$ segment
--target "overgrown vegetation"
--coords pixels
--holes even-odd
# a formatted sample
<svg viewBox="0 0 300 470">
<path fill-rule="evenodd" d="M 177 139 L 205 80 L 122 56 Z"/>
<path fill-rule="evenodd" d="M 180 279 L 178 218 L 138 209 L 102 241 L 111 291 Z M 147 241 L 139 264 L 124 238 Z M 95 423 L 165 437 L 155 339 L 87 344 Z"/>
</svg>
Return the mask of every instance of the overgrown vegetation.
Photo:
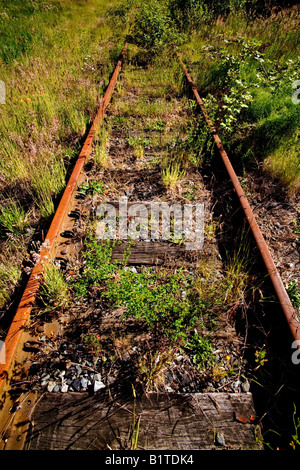
<svg viewBox="0 0 300 470">
<path fill-rule="evenodd" d="M 211 164 L 214 153 L 213 142 L 203 118 L 197 114 L 195 102 L 187 97 L 181 101 L 182 122 L 177 117 L 175 123 L 170 117 L 181 96 L 187 92 L 180 68 L 173 60 L 173 44 L 180 50 L 238 171 L 255 168 L 266 173 L 267 177 L 278 178 L 291 195 L 298 194 L 300 185 L 299 145 L 300 104 L 293 97 L 299 78 L 299 7 L 296 2 L 231 0 L 227 2 L 202 0 L 120 1 L 93 0 L 76 2 L 69 0 L 12 0 L 8 2 L 0 0 L 0 79 L 6 83 L 6 105 L 0 105 L 1 121 L 0 125 L 1 145 L 0 173 L 1 197 L 0 222 L 1 251 L 0 260 L 0 309 L 10 303 L 12 290 L 19 285 L 22 274 L 30 271 L 22 260 L 27 260 L 35 230 L 48 225 L 70 169 L 106 86 L 129 25 L 135 23 L 129 39 L 131 46 L 130 63 L 139 65 L 139 85 L 147 88 L 147 97 L 136 96 L 134 117 L 130 100 L 122 100 L 112 118 L 115 128 L 122 130 L 126 122 L 128 129 L 127 142 L 139 164 L 159 166 L 162 185 L 168 189 L 168 197 L 179 195 L 191 201 L 197 199 L 196 182 L 183 180 L 190 164 L 197 170 L 206 163 Z M 85 302 L 93 296 L 106 308 L 121 310 L 123 320 L 132 318 L 146 324 L 154 338 L 161 338 L 164 347 L 156 351 L 151 343 L 137 361 L 137 372 L 146 390 L 157 389 L 164 379 L 164 373 L 176 350 L 181 349 L 188 353 L 200 373 L 208 373 L 214 382 L 220 382 L 241 367 L 240 358 L 219 358 L 214 347 L 214 334 L 219 322 L 246 306 L 251 283 L 248 267 L 249 254 L 243 245 L 224 263 L 222 273 L 216 277 L 216 263 L 204 258 L 197 270 L 157 268 L 133 269 L 127 266 L 126 255 L 122 265 L 110 263 L 113 243 L 98 243 L 92 232 L 85 240 L 82 271 L 72 271 L 72 290 Z M 46 266 L 38 300 L 42 313 L 67 307 L 72 297 L 63 275 L 53 263 Z M 99 129 L 92 160 L 98 172 L 110 165 L 107 147 L 111 128 Z M 83 342 L 97 357 L 103 349 L 103 340 L 96 331 L 82 333 Z M 102 181 L 90 180 L 78 187 L 80 196 L 108 194 Z M 266 344 L 258 344 L 253 359 L 255 368 L 260 371 L 271 362 Z M 123 356 L 130 348 L 130 337 L 113 338 L 116 355 Z M 294 306 L 299 309 L 299 283 L 294 279 L 286 287 Z M 291 448 L 299 448 L 299 420 L 294 411 Z M 214 240 L 217 221 L 211 217 L 205 228 L 207 241 Z M 135 87 L 136 76 L 127 74 L 127 86 Z M 139 117 L 144 125 L 143 135 L 137 130 Z M 157 155 L 150 159 L 146 154 L 150 150 Z M 298 219 L 294 231 L 300 231 Z M 122 96 L 122 84 L 117 92 Z"/>
<path fill-rule="evenodd" d="M 300 183 L 299 152 L 299 103 L 293 97 L 298 78 L 299 60 L 297 49 L 299 45 L 299 7 L 292 2 L 285 2 L 286 9 L 282 9 L 282 2 L 271 2 L 238 0 L 226 3 L 217 1 L 191 0 L 184 2 L 180 0 L 167 0 L 163 2 L 145 2 L 141 7 L 137 7 L 136 24 L 129 41 L 140 46 L 152 59 L 160 53 L 172 55 L 171 46 L 176 43 L 179 47 L 203 97 L 210 115 L 215 122 L 237 168 L 247 168 L 259 164 L 272 177 L 279 178 L 291 193 L 298 192 Z"/>
<path fill-rule="evenodd" d="M 4 82 L 6 90 L 6 103 L 0 105 L 0 133 L 1 139 L 0 162 L 0 182 L 1 194 L 0 231 L 1 243 L 0 263 L 6 266 L 1 275 L 0 310 L 4 307 L 22 274 L 21 269 L 22 259 L 30 249 L 30 243 L 36 228 L 48 225 L 60 195 L 65 185 L 67 172 L 77 155 L 83 137 L 99 104 L 99 98 L 102 94 L 123 42 L 122 20 L 106 16 L 111 4 L 105 0 L 75 2 L 68 0 L 40 0 L 8 1 L 0 0 L 0 80 Z M 99 144 L 97 156 L 99 164 L 105 165 L 104 149 Z M 110 20 L 115 28 L 110 28 Z"/>
<path fill-rule="evenodd" d="M 164 268 L 145 267 L 138 271 L 134 268 L 127 267 L 127 258 L 130 252 L 130 245 L 124 256 L 123 264 L 110 262 L 113 248 L 116 242 L 99 242 L 91 231 L 85 239 L 85 244 L 82 254 L 84 264 L 82 270 L 76 273 L 73 282 L 73 288 L 79 298 L 88 298 L 91 292 L 97 292 L 97 297 L 111 309 L 122 307 L 124 318 L 131 317 L 144 322 L 152 329 L 154 336 L 166 336 L 176 349 L 179 345 L 188 351 L 195 364 L 203 370 L 214 365 L 214 357 L 212 344 L 213 338 L 209 333 L 218 322 L 220 314 L 225 312 L 233 305 L 242 305 L 247 296 L 249 287 L 246 274 L 242 272 L 246 254 L 239 253 L 228 264 L 228 268 L 221 280 L 216 277 L 215 270 L 204 262 L 199 270 L 195 273 L 191 273 L 185 268 L 170 269 Z M 206 335 L 202 332 L 207 329 Z M 153 359 L 149 358 L 151 364 Z"/>
</svg>

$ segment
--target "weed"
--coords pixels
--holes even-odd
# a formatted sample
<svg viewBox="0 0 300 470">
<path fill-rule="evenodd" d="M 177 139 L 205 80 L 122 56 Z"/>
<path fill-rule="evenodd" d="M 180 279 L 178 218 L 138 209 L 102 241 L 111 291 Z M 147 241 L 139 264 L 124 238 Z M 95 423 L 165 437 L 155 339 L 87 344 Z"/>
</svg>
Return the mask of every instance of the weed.
<svg viewBox="0 0 300 470">
<path fill-rule="evenodd" d="M 299 282 L 295 279 L 294 279 L 287 284 L 286 289 L 287 287 L 287 292 L 290 298 L 292 303 L 297 310 L 300 311 L 300 291 L 298 283 Z"/>
<path fill-rule="evenodd" d="M 193 201 L 196 197 L 196 189 L 195 185 L 192 181 L 188 181 L 184 186 L 184 194 L 183 192 L 184 197 L 190 201 Z"/>
<path fill-rule="evenodd" d="M 214 239 L 216 235 L 216 231 L 220 223 L 219 220 L 215 220 L 213 214 L 211 214 L 209 218 L 209 219 L 205 225 L 205 237 L 208 242 L 210 242 Z"/>
<path fill-rule="evenodd" d="M 185 343 L 185 347 L 190 350 L 190 354 L 192 358 L 194 363 L 200 368 L 198 369 L 203 369 L 207 367 L 207 365 L 213 365 L 215 357 L 213 351 L 211 342 L 208 337 L 203 337 L 198 334 L 197 330 L 194 330 L 193 334 L 190 335 L 189 340 Z"/>
<path fill-rule="evenodd" d="M 148 146 L 151 144 L 151 140 L 147 138 L 138 137 L 136 136 L 132 136 L 127 139 L 128 144 L 131 146 L 136 148 Z"/>
<path fill-rule="evenodd" d="M 101 284 L 105 280 L 110 279 L 113 275 L 115 267 L 110 261 L 114 244 L 109 241 L 99 243 L 95 236 L 92 232 L 88 232 L 85 241 L 85 249 L 83 250 L 82 255 L 84 262 L 84 267 L 83 272 L 79 273 L 77 277 L 74 278 L 73 287 L 78 297 L 87 296 L 90 289 L 93 285 Z"/>
<path fill-rule="evenodd" d="M 174 190 L 174 189 L 179 182 L 183 179 L 185 175 L 185 171 L 181 169 L 180 165 L 178 164 L 172 164 L 167 167 L 167 168 L 163 169 L 161 175 L 163 183 L 167 189 Z"/>
<path fill-rule="evenodd" d="M 294 403 L 293 420 L 294 434 L 292 434 L 291 438 L 293 439 L 291 440 L 290 445 L 291 446 L 293 450 L 299 450 L 300 446 L 300 418 L 295 414 L 297 413 L 296 409 L 296 405 Z"/>
<path fill-rule="evenodd" d="M 94 161 L 97 169 L 101 167 L 105 169 L 108 165 L 109 161 L 109 157 L 107 151 L 107 144 L 109 140 L 109 134 L 107 130 L 104 128 L 102 126 L 98 132 L 97 138 L 95 143 L 94 154 Z"/>
<path fill-rule="evenodd" d="M 143 48 L 147 54 L 147 58 L 151 60 L 154 56 L 162 51 L 170 41 L 170 38 L 173 37 L 168 10 L 165 3 L 154 0 L 155 1 L 142 3 L 136 17 L 133 30 L 130 38 L 130 42 Z"/>
<path fill-rule="evenodd" d="M 150 268 L 145 268 L 140 271 L 125 269 L 130 249 L 124 255 L 123 263 L 119 264 L 110 262 L 114 244 L 110 241 L 100 243 L 91 231 L 87 236 L 82 254 L 84 261 L 84 267 L 73 282 L 73 287 L 77 295 L 87 297 L 93 288 L 99 297 L 111 308 L 121 308 L 125 318 L 135 318 L 144 322 L 152 329 L 154 335 L 159 332 L 172 343 L 186 348 L 200 367 L 205 367 L 213 363 L 214 358 L 210 337 L 202 336 L 197 332 L 197 325 L 202 324 L 211 327 L 215 322 L 214 318 L 223 311 L 227 311 L 229 302 L 241 301 L 245 293 L 245 283 L 242 290 L 232 287 L 235 282 L 232 278 L 241 276 L 241 270 L 234 277 L 234 269 L 222 279 L 215 277 L 215 269 L 205 271 L 205 284 L 196 279 L 182 268 L 174 270 L 165 268 L 158 269 Z M 152 354 L 141 358 L 140 365 L 144 382 L 149 386 L 154 383 L 154 377 L 159 378 L 165 356 L 156 356 Z M 128 347 L 128 340 L 119 339 L 115 344 L 116 350 Z M 242 282 L 247 282 L 245 277 Z"/>
<path fill-rule="evenodd" d="M 62 308 L 67 306 L 70 298 L 68 285 L 65 280 L 63 274 L 55 264 L 54 262 L 48 262 L 44 267 L 43 277 L 40 286 L 39 292 L 37 297 L 42 303 L 43 307 L 47 310 L 62 307 Z"/>
<path fill-rule="evenodd" d="M 0 107 L 0 134 L 1 138 L 0 173 L 1 192 L 9 194 L 14 201 L 18 201 L 22 191 L 22 201 L 32 202 L 32 211 L 24 215 L 25 205 L 20 211 L 19 223 L 15 224 L 16 212 L 2 213 L 1 231 L 5 231 L 14 235 L 16 231 L 22 231 L 22 222 L 24 217 L 29 229 L 35 227 L 41 217 L 48 219 L 53 214 L 56 200 L 65 185 L 65 178 L 72 158 L 66 156 L 72 147 L 73 158 L 78 154 L 80 141 L 97 109 L 101 95 L 106 85 L 104 81 L 111 73 L 117 54 L 113 54 L 111 50 L 121 49 L 124 33 L 124 25 L 105 13 L 111 6 L 107 0 L 98 0 L 74 2 L 67 0 L 10 1 L 0 0 L 0 45 L 1 79 L 6 85 L 6 104 Z M 0 284 L 0 298 L 8 296 L 4 285 Z M 12 247 L 17 259 L 21 256 L 23 247 L 20 243 L 19 253 Z M 104 165 L 102 149 L 99 158 Z M 9 238 L 8 242 L 13 245 L 14 240 Z M 19 277 L 23 270 L 19 267 Z"/>
<path fill-rule="evenodd" d="M 166 127 L 166 123 L 159 119 L 159 120 L 156 121 L 151 125 L 149 130 L 152 131 L 165 132 Z"/>
<path fill-rule="evenodd" d="M 153 353 L 150 351 L 144 354 L 139 360 L 139 365 L 138 374 L 143 385 L 144 385 L 146 392 L 155 390 L 158 391 L 160 387 L 164 385 L 164 374 L 168 366 L 171 362 L 171 360 L 173 353 L 172 349 L 169 350 L 157 351 Z"/>
<path fill-rule="evenodd" d="M 118 356 L 121 357 L 122 357 L 122 355 L 126 353 L 131 349 L 132 345 L 132 338 L 130 335 L 126 335 L 115 339 L 114 342 L 115 349 Z"/>
<path fill-rule="evenodd" d="M 173 274 L 167 272 L 156 274 L 150 270 L 140 273 L 133 273 L 130 271 L 119 271 L 118 282 L 108 282 L 106 294 L 107 296 L 115 306 L 122 306 L 126 307 L 125 316 L 133 316 L 139 319 L 143 319 L 153 328 L 159 328 L 173 339 L 185 338 L 186 333 L 185 329 L 188 324 L 193 323 L 193 313 L 188 300 L 181 295 L 182 290 L 188 291 L 187 282 L 181 271 Z"/>
<path fill-rule="evenodd" d="M 289 189 L 290 193 L 298 192 L 300 188 L 300 178 L 299 155 L 299 151 L 295 144 L 299 139 L 296 133 L 295 138 L 282 142 L 277 149 L 273 151 L 265 160 L 263 166 L 268 173 L 280 179 L 285 185 Z"/>
<path fill-rule="evenodd" d="M 10 200 L 1 210 L 0 215 L 0 228 L 6 231 L 17 234 L 21 234 L 24 230 L 27 224 L 28 218 L 28 214 L 26 214 L 24 209 L 14 200 Z"/>
<path fill-rule="evenodd" d="M 53 214 L 54 210 L 54 197 L 60 193 L 65 184 L 65 167 L 63 161 L 54 157 L 51 159 L 46 159 L 41 161 L 36 167 L 31 169 L 31 173 L 33 178 L 29 192 L 30 192 L 36 205 L 39 209 L 43 217 L 47 218 Z M 41 167 L 43 164 L 43 172 Z"/>
<path fill-rule="evenodd" d="M 85 334 L 83 338 L 83 342 L 87 347 L 91 348 L 92 352 L 94 356 L 98 356 L 102 349 L 101 340 L 100 335 L 89 334 Z"/>
<path fill-rule="evenodd" d="M 255 353 L 255 361 L 258 365 L 257 368 L 258 368 L 265 365 L 264 364 L 269 360 L 265 357 L 267 356 L 267 352 L 263 345 L 262 347 L 256 350 Z"/>
<path fill-rule="evenodd" d="M 92 181 L 87 181 L 86 183 L 82 183 L 79 187 L 78 189 L 78 193 L 82 196 L 86 196 L 89 193 L 93 194 L 94 193 L 103 194 L 105 191 L 105 187 L 103 183 L 100 181 L 94 180 Z"/>
</svg>

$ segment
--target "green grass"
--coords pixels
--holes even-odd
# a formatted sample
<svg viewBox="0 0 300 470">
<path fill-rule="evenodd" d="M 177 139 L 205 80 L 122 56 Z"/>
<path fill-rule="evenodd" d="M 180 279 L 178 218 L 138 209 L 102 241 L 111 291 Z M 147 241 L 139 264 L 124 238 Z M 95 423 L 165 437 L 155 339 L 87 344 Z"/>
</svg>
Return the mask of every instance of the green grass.
<svg viewBox="0 0 300 470">
<path fill-rule="evenodd" d="M 161 175 L 163 183 L 167 189 L 171 190 L 171 191 L 175 189 L 176 185 L 184 178 L 185 174 L 184 170 L 181 169 L 179 164 L 174 164 L 172 165 L 171 165 L 166 168 L 162 169 L 162 173 Z"/>
<path fill-rule="evenodd" d="M 81 142 L 99 105 L 99 99 L 103 94 L 118 56 L 123 46 L 127 26 L 124 22 L 124 17 L 107 15 L 112 5 L 106 0 L 77 1 L 65 0 L 13 0 L 9 2 L 0 0 L 0 80 L 4 81 L 6 88 L 6 104 L 0 105 L 0 133 L 1 139 L 0 162 L 0 198 L 2 209 L 0 217 L 1 233 L 20 232 L 24 235 L 24 218 L 27 226 L 34 229 L 42 218 L 48 223 L 53 215 L 56 203 L 65 185 L 67 172 L 79 152 Z M 0 308 L 4 306 L 7 292 L 11 292 L 14 282 L 1 283 Z M 12 275 L 7 278 L 15 279 L 15 269 L 21 276 L 21 267 L 11 263 Z M 104 157 L 96 152 L 96 158 L 104 165 Z M 21 201 L 17 208 L 8 201 Z M 4 261 L 4 253 L 0 253 L 0 262 Z M 7 238 L 7 244 L 16 242 Z M 28 235 L 26 241 L 30 243 Z"/>
<path fill-rule="evenodd" d="M 13 200 L 9 200 L 6 205 L 1 208 L 0 213 L 0 228 L 5 232 L 10 232 L 16 234 L 21 234 L 24 230 L 26 226 L 27 221 L 29 214 L 26 214 L 24 208 L 20 206 L 20 204 Z"/>
<path fill-rule="evenodd" d="M 95 0 L 91 2 L 72 2 L 65 0 L 58 2 L 19 2 L 13 1 L 4 9 L 5 13 L 1 26 L 6 35 L 2 36 L 2 41 L 8 41 L 8 34 L 15 39 L 8 44 L 2 59 L 1 79 L 6 83 L 7 93 L 6 105 L 0 106 L 1 120 L 0 131 L 6 158 L 1 159 L 0 170 L 5 180 L 5 186 L 24 180 L 30 194 L 30 187 L 36 179 L 36 167 L 40 164 L 53 165 L 53 158 L 57 159 L 59 166 L 67 160 L 67 144 L 78 141 L 85 133 L 87 126 L 91 120 L 91 115 L 97 108 L 98 98 L 103 92 L 109 72 L 113 69 L 113 62 L 109 54 L 109 47 L 103 50 L 106 43 L 111 40 L 112 32 L 109 28 L 109 21 L 103 21 L 109 3 L 104 0 Z M 59 181 L 44 189 L 50 198 L 58 194 L 61 188 L 61 172 L 52 169 L 52 178 Z M 25 53 L 20 45 L 24 29 L 30 31 L 31 41 Z M 113 47 L 119 46 L 118 38 Z M 16 17 L 16 21 L 11 20 Z"/>
<path fill-rule="evenodd" d="M 69 292 L 69 288 L 64 278 L 63 274 L 57 266 L 52 262 L 48 262 L 44 267 L 43 277 L 37 297 L 39 301 L 41 301 L 43 308 L 39 313 L 43 312 L 46 309 L 52 309 L 58 307 L 64 308 L 69 304 L 70 296 Z"/>
</svg>

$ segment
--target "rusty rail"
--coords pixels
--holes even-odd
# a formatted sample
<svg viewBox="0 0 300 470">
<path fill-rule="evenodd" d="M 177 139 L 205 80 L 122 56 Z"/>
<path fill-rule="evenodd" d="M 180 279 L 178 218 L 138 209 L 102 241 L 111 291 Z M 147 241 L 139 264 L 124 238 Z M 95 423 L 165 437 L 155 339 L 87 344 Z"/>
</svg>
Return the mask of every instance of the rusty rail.
<svg viewBox="0 0 300 470">
<path fill-rule="evenodd" d="M 278 298 L 287 321 L 293 337 L 297 342 L 298 349 L 300 347 L 300 324 L 296 314 L 278 271 L 275 265 L 268 247 L 259 227 L 252 210 L 237 177 L 226 151 L 225 150 L 215 127 L 211 120 L 194 82 L 191 77 L 178 51 L 173 47 L 182 69 L 191 88 L 198 104 L 203 114 L 210 129 L 216 145 L 218 149 L 233 185 L 251 229 L 256 242 Z"/>
<path fill-rule="evenodd" d="M 52 221 L 46 237 L 39 253 L 40 258 L 33 268 L 15 314 L 4 343 L 5 348 L 6 364 L 0 364 L 0 391 L 3 389 L 13 365 L 14 356 L 22 334 L 26 325 L 33 307 L 43 274 L 45 262 L 52 257 L 53 250 L 64 219 L 66 215 L 71 198 L 77 187 L 79 177 L 81 174 L 83 167 L 90 155 L 98 127 L 103 121 L 105 111 L 110 101 L 124 60 L 128 42 L 126 41 L 118 60 L 108 86 L 93 122 L 84 143 L 66 187 Z"/>
</svg>

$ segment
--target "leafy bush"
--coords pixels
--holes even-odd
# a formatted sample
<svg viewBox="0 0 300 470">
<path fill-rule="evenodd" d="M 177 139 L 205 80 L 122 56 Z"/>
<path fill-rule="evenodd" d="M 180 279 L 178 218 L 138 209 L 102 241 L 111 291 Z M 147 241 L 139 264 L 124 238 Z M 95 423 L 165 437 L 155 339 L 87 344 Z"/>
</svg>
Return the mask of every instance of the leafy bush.
<svg viewBox="0 0 300 470">
<path fill-rule="evenodd" d="M 143 2 L 136 16 L 134 27 L 129 39 L 130 42 L 144 49 L 148 56 L 148 58 L 155 56 L 165 48 L 165 46 L 174 40 L 174 34 L 168 9 L 165 3 L 154 0 L 151 2 Z"/>
</svg>

